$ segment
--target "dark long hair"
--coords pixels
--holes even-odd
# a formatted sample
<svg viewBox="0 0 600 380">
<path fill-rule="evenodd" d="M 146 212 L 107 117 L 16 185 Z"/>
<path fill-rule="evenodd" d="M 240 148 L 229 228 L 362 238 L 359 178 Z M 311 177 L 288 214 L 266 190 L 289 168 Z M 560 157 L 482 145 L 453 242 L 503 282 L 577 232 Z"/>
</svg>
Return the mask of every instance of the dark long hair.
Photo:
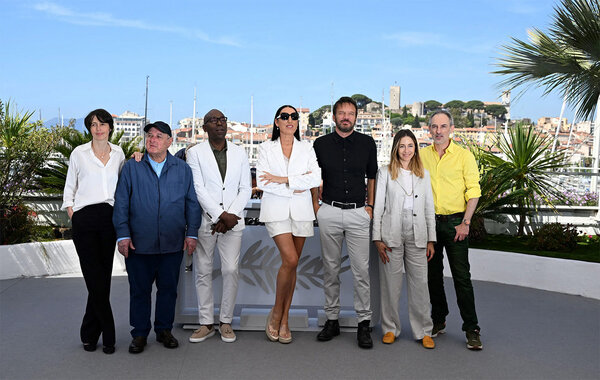
<svg viewBox="0 0 600 380">
<path fill-rule="evenodd" d="M 109 139 L 110 139 L 114 130 L 114 121 L 112 116 L 109 112 L 104 109 L 97 109 L 92 111 L 86 116 L 84 120 L 84 124 L 87 130 L 91 133 L 90 131 L 93 118 L 95 115 L 99 122 L 108 124 L 110 129 L 109 134 Z"/>
<path fill-rule="evenodd" d="M 293 108 L 296 113 L 298 113 L 297 109 L 294 106 L 290 105 L 284 105 L 280 107 L 279 107 L 276 113 L 274 118 L 272 136 L 271 140 L 273 141 L 277 140 L 280 136 L 280 131 L 278 127 L 276 125 L 276 121 L 282 110 L 283 109 L 287 107 Z M 299 141 L 300 141 L 300 133 L 299 131 L 300 127 L 300 123 L 298 119 L 298 127 L 294 133 L 294 137 Z"/>
</svg>

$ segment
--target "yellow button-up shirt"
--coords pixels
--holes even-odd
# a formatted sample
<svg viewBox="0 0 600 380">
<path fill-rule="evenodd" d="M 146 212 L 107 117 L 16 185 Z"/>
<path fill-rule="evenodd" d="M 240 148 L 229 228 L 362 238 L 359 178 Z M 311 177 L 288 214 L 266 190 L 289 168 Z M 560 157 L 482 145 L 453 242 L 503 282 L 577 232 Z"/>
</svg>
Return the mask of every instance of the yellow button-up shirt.
<svg viewBox="0 0 600 380">
<path fill-rule="evenodd" d="M 479 198 L 481 194 L 479 182 L 479 171 L 474 156 L 470 151 L 459 146 L 451 140 L 450 143 L 444 155 L 440 158 L 433 144 L 421 150 L 420 155 L 424 166 L 430 173 L 435 209 L 435 214 L 448 215 L 465 211 L 467 201 L 472 198 Z"/>
</svg>

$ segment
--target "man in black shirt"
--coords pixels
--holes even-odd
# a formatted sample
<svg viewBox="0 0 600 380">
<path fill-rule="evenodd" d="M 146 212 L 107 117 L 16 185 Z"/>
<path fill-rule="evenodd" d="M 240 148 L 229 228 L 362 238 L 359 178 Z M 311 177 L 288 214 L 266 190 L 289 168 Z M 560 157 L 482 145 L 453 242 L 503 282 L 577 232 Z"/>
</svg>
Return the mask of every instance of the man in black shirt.
<svg viewBox="0 0 600 380">
<path fill-rule="evenodd" d="M 354 278 L 354 305 L 359 324 L 357 335 L 358 345 L 363 348 L 372 348 L 370 321 L 371 317 L 369 267 L 370 224 L 372 217 L 377 167 L 376 146 L 372 137 L 354 131 L 357 114 L 357 104 L 352 98 L 342 97 L 333 106 L 333 119 L 336 125 L 335 131 L 316 140 L 313 146 L 322 171 L 323 185 L 322 200 L 323 204 L 319 206 L 317 192 L 313 192 L 313 203 L 320 230 L 324 273 L 325 311 L 327 318 L 324 328 L 316 338 L 320 341 L 328 341 L 339 334 L 340 286 L 339 274 L 341 265 L 341 248 L 345 237 Z"/>
</svg>

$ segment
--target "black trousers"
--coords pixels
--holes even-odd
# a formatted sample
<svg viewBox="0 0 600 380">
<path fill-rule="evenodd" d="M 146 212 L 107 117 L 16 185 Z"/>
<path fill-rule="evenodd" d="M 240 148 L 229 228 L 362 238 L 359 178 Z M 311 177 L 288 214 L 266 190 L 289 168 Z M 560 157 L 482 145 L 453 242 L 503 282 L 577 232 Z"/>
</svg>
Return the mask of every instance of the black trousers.
<svg viewBox="0 0 600 380">
<path fill-rule="evenodd" d="M 81 268 L 88 292 L 87 304 L 80 331 L 81 342 L 95 344 L 102 333 L 103 346 L 113 346 L 115 342 L 115 326 L 110 301 L 111 278 L 116 240 L 116 234 L 112 222 L 113 207 L 106 203 L 89 205 L 74 213 L 72 218 L 73 232 L 73 239 L 79 259 Z"/>
</svg>

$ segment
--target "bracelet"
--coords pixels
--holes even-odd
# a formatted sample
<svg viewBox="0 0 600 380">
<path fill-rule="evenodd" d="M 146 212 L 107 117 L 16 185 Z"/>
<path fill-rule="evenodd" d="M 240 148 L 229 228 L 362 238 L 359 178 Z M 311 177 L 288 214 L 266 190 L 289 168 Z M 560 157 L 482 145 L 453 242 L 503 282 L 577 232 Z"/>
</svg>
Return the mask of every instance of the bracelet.
<svg viewBox="0 0 600 380">
<path fill-rule="evenodd" d="M 373 205 L 367 204 L 366 203 L 365 207 L 371 207 L 369 208 L 373 209 Z"/>
</svg>

